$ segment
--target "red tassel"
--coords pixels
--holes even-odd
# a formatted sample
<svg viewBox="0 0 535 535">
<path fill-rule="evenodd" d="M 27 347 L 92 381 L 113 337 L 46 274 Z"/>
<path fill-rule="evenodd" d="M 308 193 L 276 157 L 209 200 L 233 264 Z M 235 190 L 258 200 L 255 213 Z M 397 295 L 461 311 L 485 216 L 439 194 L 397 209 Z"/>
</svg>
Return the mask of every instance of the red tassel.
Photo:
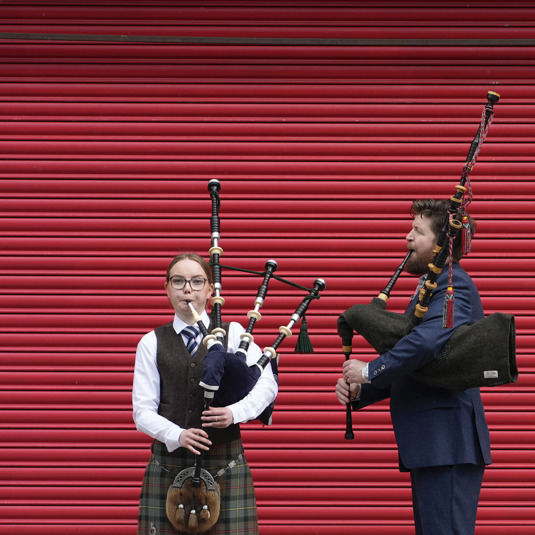
<svg viewBox="0 0 535 535">
<path fill-rule="evenodd" d="M 443 328 L 453 328 L 454 312 L 454 293 L 453 289 L 450 285 L 447 290 L 446 295 L 444 306 L 443 321 Z"/>
<path fill-rule="evenodd" d="M 464 256 L 471 252 L 471 232 L 468 217 L 463 215 L 462 222 L 462 252 Z"/>
</svg>

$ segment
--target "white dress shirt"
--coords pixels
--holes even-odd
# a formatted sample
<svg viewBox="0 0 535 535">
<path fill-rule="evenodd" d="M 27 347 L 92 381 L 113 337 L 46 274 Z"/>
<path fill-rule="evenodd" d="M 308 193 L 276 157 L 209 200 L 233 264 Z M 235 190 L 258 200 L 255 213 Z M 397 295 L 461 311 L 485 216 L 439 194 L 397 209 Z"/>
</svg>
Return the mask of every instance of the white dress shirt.
<svg viewBox="0 0 535 535">
<path fill-rule="evenodd" d="M 165 444 L 170 453 L 179 447 L 179 436 L 184 429 L 158 414 L 160 398 L 160 378 L 156 362 L 157 342 L 155 332 L 151 331 L 142 337 L 137 347 L 135 365 L 132 396 L 133 406 L 133 418 L 138 430 Z M 232 411 L 234 423 L 242 423 L 256 418 L 276 398 L 278 387 L 273 375 L 271 366 L 267 366 L 253 389 L 241 400 L 227 407 Z M 228 352 L 235 352 L 241 341 L 240 336 L 245 330 L 241 325 L 235 322 L 231 322 L 229 327 L 228 340 Z M 247 364 L 251 365 L 257 362 L 262 354 L 261 350 L 255 343 L 251 343 L 247 355 Z M 173 322 L 173 328 L 178 334 L 188 325 L 175 315 Z M 207 312 L 203 311 L 202 317 L 204 325 L 208 328 L 210 322 Z M 201 343 L 203 334 L 199 334 L 197 342 Z"/>
</svg>

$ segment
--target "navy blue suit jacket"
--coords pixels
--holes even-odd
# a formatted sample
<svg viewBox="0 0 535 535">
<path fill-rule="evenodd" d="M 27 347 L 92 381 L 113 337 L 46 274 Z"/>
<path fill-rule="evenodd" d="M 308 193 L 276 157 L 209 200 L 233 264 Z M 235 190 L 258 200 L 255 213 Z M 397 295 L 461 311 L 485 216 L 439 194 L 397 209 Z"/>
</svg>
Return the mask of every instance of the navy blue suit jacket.
<svg viewBox="0 0 535 535">
<path fill-rule="evenodd" d="M 394 348 L 378 357 L 369 363 L 369 376 L 371 383 L 363 385 L 360 400 L 352 404 L 356 410 L 389 397 L 392 422 L 398 446 L 401 470 L 425 467 L 458 464 L 491 464 L 490 439 L 479 388 L 469 389 L 463 392 L 423 386 L 411 377 L 411 373 L 432 360 L 455 330 L 444 329 L 442 323 L 444 301 L 448 280 L 447 266 L 437 278 L 438 285 L 432 295 L 428 310 L 422 322 L 396 344 Z M 453 285 L 455 297 L 454 328 L 464 324 L 472 324 L 484 317 L 480 296 L 473 281 L 459 264 L 455 263 L 453 267 Z M 417 302 L 416 296 L 409 305 L 407 311 L 411 310 Z"/>
</svg>

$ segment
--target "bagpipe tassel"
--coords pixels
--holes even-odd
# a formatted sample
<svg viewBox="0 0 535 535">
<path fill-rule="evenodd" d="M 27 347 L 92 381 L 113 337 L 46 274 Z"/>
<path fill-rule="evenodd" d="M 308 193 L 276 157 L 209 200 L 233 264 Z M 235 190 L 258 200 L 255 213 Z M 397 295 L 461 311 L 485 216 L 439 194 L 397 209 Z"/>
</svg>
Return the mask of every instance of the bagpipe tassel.
<svg viewBox="0 0 535 535">
<path fill-rule="evenodd" d="M 463 256 L 467 255 L 471 250 L 471 232 L 468 217 L 463 215 L 462 222 L 462 250 Z"/>
<path fill-rule="evenodd" d="M 452 328 L 454 320 L 454 292 L 452 286 L 448 286 L 448 287 L 444 304 L 443 321 L 443 328 Z"/>
<path fill-rule="evenodd" d="M 307 316 L 303 315 L 301 323 L 300 330 L 294 352 L 297 353 L 314 353 L 313 346 L 312 346 L 308 332 L 306 317 Z"/>
</svg>

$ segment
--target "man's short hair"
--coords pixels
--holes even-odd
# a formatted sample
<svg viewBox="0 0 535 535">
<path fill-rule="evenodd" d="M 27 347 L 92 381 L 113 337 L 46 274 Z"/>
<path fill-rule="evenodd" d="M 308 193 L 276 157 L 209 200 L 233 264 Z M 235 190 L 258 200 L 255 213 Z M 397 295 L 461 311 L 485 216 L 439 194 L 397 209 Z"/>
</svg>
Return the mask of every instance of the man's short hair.
<svg viewBox="0 0 535 535">
<path fill-rule="evenodd" d="M 437 241 L 444 226 L 449 224 L 449 216 L 448 209 L 450 205 L 450 200 L 425 199 L 413 201 L 410 213 L 413 218 L 419 216 L 431 219 L 431 228 L 435 234 Z M 463 257 L 462 231 L 459 231 L 453 243 L 452 257 L 454 262 L 460 261 Z M 463 211 L 459 215 L 459 217 L 466 215 L 468 218 L 471 234 L 472 237 L 475 233 L 477 225 L 474 220 L 467 212 Z"/>
</svg>

